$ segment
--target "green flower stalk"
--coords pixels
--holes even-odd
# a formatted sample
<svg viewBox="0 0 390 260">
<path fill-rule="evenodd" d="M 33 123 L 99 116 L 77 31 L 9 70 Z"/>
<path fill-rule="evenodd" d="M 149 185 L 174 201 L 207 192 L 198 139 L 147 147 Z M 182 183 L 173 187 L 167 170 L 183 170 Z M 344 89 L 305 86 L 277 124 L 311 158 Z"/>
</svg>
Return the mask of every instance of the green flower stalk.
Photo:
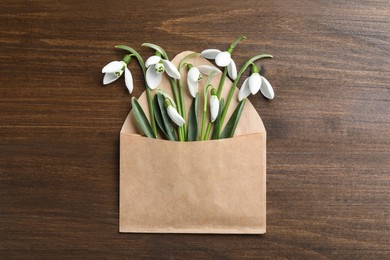
<svg viewBox="0 0 390 260">
<path fill-rule="evenodd" d="M 150 87 L 149 87 L 146 82 L 146 91 L 148 106 L 150 115 L 151 127 L 155 138 L 157 138 L 157 129 L 154 115 L 154 111 L 152 101 L 151 92 Z M 146 69 L 145 64 L 142 58 L 139 53 L 132 48 L 128 46 L 124 45 L 117 45 L 116 48 L 122 49 L 127 51 L 131 53 L 131 55 L 136 57 L 141 68 L 145 79 L 146 81 Z"/>
<path fill-rule="evenodd" d="M 208 49 L 204 50 L 201 54 L 204 58 L 209 59 L 215 59 L 215 61 L 218 66 L 225 67 L 222 74 L 218 88 L 217 97 L 220 98 L 223 88 L 227 74 L 233 80 L 235 80 L 237 76 L 237 69 L 234 61 L 231 57 L 235 48 L 241 41 L 247 38 L 244 36 L 240 36 L 233 42 L 232 42 L 227 50 L 223 52 L 219 50 L 215 49 Z M 206 139 L 208 139 L 212 128 L 212 123 L 210 122 L 207 127 L 206 135 Z"/>
<path fill-rule="evenodd" d="M 232 98 L 234 94 L 235 89 L 241 77 L 244 72 L 248 67 L 249 66 L 257 60 L 265 58 L 271 58 L 274 56 L 267 54 L 260 54 L 255 56 L 254 56 L 245 62 L 243 66 L 241 68 L 229 92 L 226 102 L 226 104 L 222 113 L 221 118 L 220 125 L 222 126 L 228 110 Z"/>
<path fill-rule="evenodd" d="M 206 123 L 207 110 L 208 98 L 208 91 L 210 88 L 213 89 L 213 86 L 211 84 L 207 84 L 205 88 L 204 89 L 204 103 L 203 110 L 202 121 L 201 132 L 200 139 L 201 141 L 205 140 L 205 133 L 206 127 L 205 129 Z"/>
<path fill-rule="evenodd" d="M 142 45 L 153 49 L 156 51 L 155 55 L 148 58 L 145 64 L 147 68 L 146 79 L 148 83 L 152 89 L 157 88 L 160 83 L 162 79 L 162 74 L 166 71 L 169 76 L 171 86 L 175 101 L 177 105 L 177 110 L 180 115 L 183 116 L 181 100 L 179 94 L 176 79 L 180 79 L 180 74 L 176 67 L 170 62 L 167 54 L 164 49 L 157 45 L 150 43 L 143 43 Z M 183 127 L 179 127 L 179 140 L 184 142 L 184 137 L 185 135 Z"/>
<path fill-rule="evenodd" d="M 188 70 L 187 75 L 187 85 L 191 96 L 195 99 L 198 95 L 198 84 L 201 79 L 202 81 L 203 75 L 209 76 L 221 73 L 219 69 L 213 66 L 205 65 L 201 65 L 196 67 L 189 63 L 188 62 L 190 59 L 200 55 L 201 54 L 193 52 L 189 54 L 182 59 L 179 64 L 179 73 L 186 66 Z M 184 99 L 183 86 L 181 80 L 178 80 L 179 91 L 182 102 L 183 108 L 182 106 L 183 117 L 186 121 L 186 111 L 184 103 Z M 186 136 L 188 136 L 187 125 L 185 125 L 185 130 Z"/>
</svg>

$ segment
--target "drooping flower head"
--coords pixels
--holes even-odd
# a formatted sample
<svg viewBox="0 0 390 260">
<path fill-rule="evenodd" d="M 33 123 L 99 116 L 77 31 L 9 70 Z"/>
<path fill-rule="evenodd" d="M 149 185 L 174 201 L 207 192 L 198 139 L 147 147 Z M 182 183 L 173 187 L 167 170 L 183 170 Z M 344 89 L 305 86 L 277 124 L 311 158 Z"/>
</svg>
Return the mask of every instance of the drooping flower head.
<svg viewBox="0 0 390 260">
<path fill-rule="evenodd" d="M 121 61 L 113 61 L 104 66 L 102 70 L 102 73 L 104 73 L 103 84 L 106 85 L 111 83 L 115 81 L 124 73 L 125 73 L 125 84 L 130 94 L 132 93 L 133 89 L 133 82 L 132 75 L 130 71 L 127 67 L 128 63 L 131 61 L 131 56 L 133 55 L 125 55 Z"/>
<path fill-rule="evenodd" d="M 250 94 L 255 95 L 260 89 L 260 91 L 263 95 L 264 96 L 269 99 L 273 99 L 274 97 L 274 91 L 271 85 L 266 78 L 262 76 L 259 74 L 260 70 L 258 66 L 254 64 L 252 64 L 251 74 L 249 78 L 248 78 L 244 81 L 242 86 L 240 89 L 238 96 L 239 101 L 243 100 L 243 99 L 248 97 Z"/>
<path fill-rule="evenodd" d="M 210 102 L 210 116 L 211 122 L 214 122 L 216 119 L 218 115 L 219 109 L 219 100 L 217 96 L 217 94 L 214 88 L 211 89 Z"/>
<path fill-rule="evenodd" d="M 202 74 L 208 76 L 221 73 L 221 71 L 216 67 L 208 65 L 201 65 L 197 67 L 195 67 L 191 64 L 187 64 L 187 66 L 189 70 L 187 76 L 187 83 L 189 90 L 190 93 L 193 98 L 195 98 L 197 93 L 198 93 L 198 82 L 203 79 L 202 78 Z"/>
<path fill-rule="evenodd" d="M 223 52 L 217 49 L 207 49 L 203 51 L 202 50 L 201 54 L 204 58 L 209 59 L 214 59 L 216 64 L 221 67 L 227 67 L 228 71 L 228 75 L 229 75 L 231 79 L 235 80 L 237 76 L 237 70 L 236 65 L 234 61 L 231 57 L 231 53 L 228 51 L 223 51 Z"/>
<path fill-rule="evenodd" d="M 236 65 L 234 61 L 231 56 L 235 48 L 239 42 L 246 39 L 245 35 L 240 37 L 236 38 L 236 40 L 230 44 L 229 48 L 225 51 L 221 51 L 217 49 L 207 49 L 201 52 L 201 56 L 202 56 L 207 59 L 213 59 L 218 66 L 223 67 L 227 67 L 227 71 L 229 76 L 234 81 L 237 77 L 237 70 Z"/>
<path fill-rule="evenodd" d="M 145 67 L 147 68 L 146 75 L 146 81 L 149 87 L 149 88 L 154 89 L 158 87 L 161 82 L 163 73 L 166 72 L 171 77 L 176 79 L 180 79 L 180 74 L 179 72 L 173 63 L 168 60 L 164 59 L 157 55 L 155 55 L 148 58 L 145 63 Z"/>
<path fill-rule="evenodd" d="M 179 126 L 183 126 L 185 123 L 185 121 L 182 116 L 181 116 L 173 105 L 171 100 L 168 98 L 166 98 L 165 101 L 165 106 L 167 110 L 167 113 L 168 115 L 175 124 Z"/>
</svg>

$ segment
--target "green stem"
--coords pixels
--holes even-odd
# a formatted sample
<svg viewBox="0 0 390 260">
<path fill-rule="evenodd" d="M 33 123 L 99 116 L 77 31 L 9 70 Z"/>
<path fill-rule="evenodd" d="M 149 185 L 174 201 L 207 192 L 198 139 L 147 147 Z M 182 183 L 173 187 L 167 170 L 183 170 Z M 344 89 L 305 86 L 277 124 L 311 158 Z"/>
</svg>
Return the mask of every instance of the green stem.
<svg viewBox="0 0 390 260">
<path fill-rule="evenodd" d="M 170 78 L 170 82 L 172 90 L 174 97 L 175 102 L 177 106 L 177 109 L 180 115 L 182 115 L 180 101 L 177 87 L 176 80 L 172 78 Z"/>
<path fill-rule="evenodd" d="M 257 55 L 246 61 L 242 67 L 241 68 L 238 74 L 236 79 L 233 84 L 229 92 L 228 97 L 226 101 L 226 105 L 225 106 L 222 114 L 221 119 L 220 125 L 222 126 L 228 110 L 230 103 L 235 91 L 235 89 L 241 77 L 244 72 L 248 67 L 252 63 L 259 59 L 266 58 L 271 58 L 274 56 L 267 54 L 259 54 L 261 55 Z"/>
<path fill-rule="evenodd" d="M 207 98 L 208 89 L 211 87 L 213 87 L 209 84 L 208 83 L 204 89 L 204 101 L 203 112 L 202 119 L 201 132 L 200 139 L 201 141 L 205 140 L 205 129 L 206 123 L 207 109 L 207 105 L 208 97 Z"/>
<path fill-rule="evenodd" d="M 222 75 L 220 81 L 218 88 L 217 95 L 218 99 L 219 99 L 222 92 L 224 83 L 228 72 L 227 67 L 225 67 Z M 213 123 L 209 121 L 206 132 L 205 139 L 209 139 L 209 135 L 210 135 Z"/>
<path fill-rule="evenodd" d="M 184 98 L 183 87 L 180 79 L 176 82 L 178 83 L 178 87 L 180 99 L 181 110 L 183 119 L 186 121 L 186 111 L 184 102 Z M 184 125 L 184 129 L 185 137 L 187 132 L 187 127 L 185 123 Z"/>
<path fill-rule="evenodd" d="M 217 96 L 219 99 L 222 92 L 225 80 L 228 72 L 227 67 L 225 67 L 222 75 L 220 81 L 220 82 L 218 87 Z"/>
<path fill-rule="evenodd" d="M 183 116 L 181 108 L 181 103 L 179 97 L 176 81 L 175 79 L 171 78 L 170 77 L 170 81 L 172 90 L 174 97 L 174 98 L 178 112 L 181 116 Z M 179 141 L 184 141 L 184 130 L 183 126 L 178 128 Z"/>
<path fill-rule="evenodd" d="M 141 68 L 145 79 L 146 90 L 148 106 L 149 107 L 150 119 L 152 127 L 153 133 L 155 136 L 156 139 L 157 137 L 157 129 L 155 120 L 154 116 L 154 112 L 151 95 L 151 91 L 149 87 L 146 82 L 146 68 L 143 60 L 139 53 L 132 48 L 128 46 L 124 45 L 117 45 L 116 48 L 122 49 L 128 51 L 136 57 Z"/>
<path fill-rule="evenodd" d="M 192 58 L 201 55 L 198 53 L 195 52 L 191 53 L 186 56 L 180 61 L 178 70 L 181 71 L 182 67 L 185 66 L 187 61 Z"/>
<path fill-rule="evenodd" d="M 183 85 L 180 79 L 178 81 L 179 94 L 180 96 L 181 109 L 182 115 L 184 120 L 186 121 L 186 116 L 187 118 L 186 112 L 184 100 L 184 96 Z M 189 59 L 199 55 L 201 54 L 194 52 L 187 55 L 180 61 L 178 69 L 180 73 L 183 66 L 184 66 Z M 187 134 L 187 126 L 185 123 L 184 128 L 184 135 L 186 138 Z"/>
<path fill-rule="evenodd" d="M 244 40 L 247 38 L 244 36 L 238 36 L 240 37 L 236 38 L 236 40 L 230 44 L 229 49 L 226 51 L 230 52 L 231 55 L 234 49 L 240 41 Z"/>
<path fill-rule="evenodd" d="M 201 131 L 200 140 L 202 141 L 204 140 L 205 124 L 207 112 L 207 108 L 204 107 L 202 116 L 202 120 Z M 206 98 L 204 103 L 206 104 L 207 107 L 207 100 Z"/>
<path fill-rule="evenodd" d="M 209 122 L 207 128 L 205 136 L 205 140 L 208 140 L 210 137 L 211 129 L 213 125 L 213 122 Z"/>
<path fill-rule="evenodd" d="M 152 49 L 153 49 L 158 52 L 161 53 L 162 57 L 167 60 L 169 60 L 168 56 L 164 49 L 157 45 L 152 43 L 143 43 L 142 46 L 151 48 Z"/>
<path fill-rule="evenodd" d="M 221 77 L 220 83 L 218 89 L 217 96 L 219 99 L 222 92 L 224 84 L 228 71 L 227 67 L 225 67 L 223 73 L 223 74 Z M 239 42 L 246 39 L 246 37 L 244 36 L 239 36 L 235 41 L 231 43 L 227 51 L 232 55 L 235 48 Z"/>
<path fill-rule="evenodd" d="M 152 102 L 151 91 L 149 87 L 146 87 L 146 91 L 148 106 L 149 108 L 150 120 L 152 124 L 152 129 L 155 136 L 157 139 L 157 130 L 156 123 L 154 115 L 154 110 Z"/>
</svg>

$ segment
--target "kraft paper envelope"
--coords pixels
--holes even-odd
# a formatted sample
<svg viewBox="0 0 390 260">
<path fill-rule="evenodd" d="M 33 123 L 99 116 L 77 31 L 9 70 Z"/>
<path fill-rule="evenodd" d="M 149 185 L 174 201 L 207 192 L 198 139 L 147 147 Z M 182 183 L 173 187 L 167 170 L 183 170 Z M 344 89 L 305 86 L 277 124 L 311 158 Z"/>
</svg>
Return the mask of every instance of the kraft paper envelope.
<svg viewBox="0 0 390 260">
<path fill-rule="evenodd" d="M 165 233 L 216 233 L 261 234 L 266 232 L 266 133 L 262 120 L 251 103 L 247 101 L 235 133 L 234 138 L 208 141 L 186 142 L 176 142 L 159 139 L 152 139 L 141 136 L 131 111 L 124 123 L 120 135 L 120 232 Z M 187 113 L 192 99 L 189 93 L 186 82 L 186 68 L 181 72 Z M 195 66 L 213 64 L 199 56 L 187 61 Z M 226 123 L 238 103 L 237 98 L 238 90 L 237 88 L 224 123 Z M 159 87 L 172 96 L 171 87 L 168 79 L 164 77 Z M 149 115 L 145 92 L 139 97 L 139 102 L 144 109 L 145 114 Z M 221 97 L 226 98 L 232 83 L 227 77 Z M 183 58 L 191 52 L 182 52 L 171 61 L 177 66 Z M 217 89 L 221 74 L 212 77 L 211 84 Z M 207 78 L 205 75 L 199 85 L 199 94 L 203 92 L 203 86 Z M 199 116 L 203 105 L 202 95 L 199 104 Z"/>
</svg>

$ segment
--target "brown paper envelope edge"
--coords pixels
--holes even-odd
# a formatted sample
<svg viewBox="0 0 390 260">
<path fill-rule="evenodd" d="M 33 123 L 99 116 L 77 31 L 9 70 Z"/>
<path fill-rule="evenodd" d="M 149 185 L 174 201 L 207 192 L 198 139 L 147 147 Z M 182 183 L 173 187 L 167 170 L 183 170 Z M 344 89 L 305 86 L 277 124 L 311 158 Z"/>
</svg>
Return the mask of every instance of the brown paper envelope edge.
<svg viewBox="0 0 390 260">
<path fill-rule="evenodd" d="M 265 172 L 265 152 L 266 132 L 262 120 L 253 106 L 248 99 L 235 133 L 235 138 L 240 137 L 239 139 L 245 138 L 246 136 L 251 137 L 259 134 L 264 140 L 264 162 L 262 171 L 264 182 L 262 189 L 264 192 L 264 227 L 254 228 L 218 229 L 209 229 L 205 228 L 189 229 L 155 228 L 142 228 L 132 227 L 130 230 L 122 225 L 123 221 L 120 221 L 120 232 L 155 233 L 226 233 L 249 234 L 262 234 L 266 232 L 265 223 L 265 181 L 266 177 Z M 121 130 L 121 172 L 124 172 L 123 168 L 123 158 L 126 148 L 123 143 L 124 136 L 130 136 L 148 142 L 147 138 L 140 135 L 132 111 L 128 115 Z M 186 79 L 186 73 L 182 72 L 182 79 L 184 91 L 187 113 L 192 99 L 187 88 Z M 238 103 L 237 99 L 238 89 L 236 89 L 224 124 L 227 122 Z M 203 65 L 212 65 L 209 61 L 199 56 L 189 60 L 194 66 Z M 171 86 L 167 77 L 164 76 L 159 88 L 167 92 L 172 96 Z M 149 119 L 149 112 L 147 106 L 145 91 L 138 100 Z M 226 98 L 233 82 L 226 78 L 223 91 L 221 96 Z M 177 67 L 182 58 L 191 53 L 189 51 L 178 54 L 172 61 Z M 210 82 L 216 87 L 218 86 L 220 75 L 216 75 Z M 205 83 L 206 77 L 204 77 L 203 81 L 199 83 L 199 92 L 203 93 L 202 87 Z M 229 139 L 223 140 L 207 141 L 205 142 L 225 142 Z M 199 107 L 200 111 L 203 106 L 203 101 L 201 97 Z M 152 142 L 167 142 L 169 141 L 159 139 Z M 122 213 L 119 217 L 123 218 Z"/>
<path fill-rule="evenodd" d="M 174 142 L 147 138 L 137 135 L 121 133 L 120 148 L 120 232 L 141 233 L 191 233 L 236 234 L 265 234 L 266 228 L 266 139 L 265 133 L 250 134 L 228 139 L 199 142 Z M 217 161 L 223 166 L 213 163 L 213 154 L 222 154 Z M 194 157 L 202 161 L 201 165 L 194 163 L 191 159 L 191 154 L 196 154 Z M 218 168 L 216 172 L 206 172 L 210 167 L 214 165 Z M 161 154 L 149 153 L 152 151 L 161 151 Z M 249 153 L 256 155 L 244 158 Z M 144 158 L 151 162 L 145 165 Z"/>
</svg>

